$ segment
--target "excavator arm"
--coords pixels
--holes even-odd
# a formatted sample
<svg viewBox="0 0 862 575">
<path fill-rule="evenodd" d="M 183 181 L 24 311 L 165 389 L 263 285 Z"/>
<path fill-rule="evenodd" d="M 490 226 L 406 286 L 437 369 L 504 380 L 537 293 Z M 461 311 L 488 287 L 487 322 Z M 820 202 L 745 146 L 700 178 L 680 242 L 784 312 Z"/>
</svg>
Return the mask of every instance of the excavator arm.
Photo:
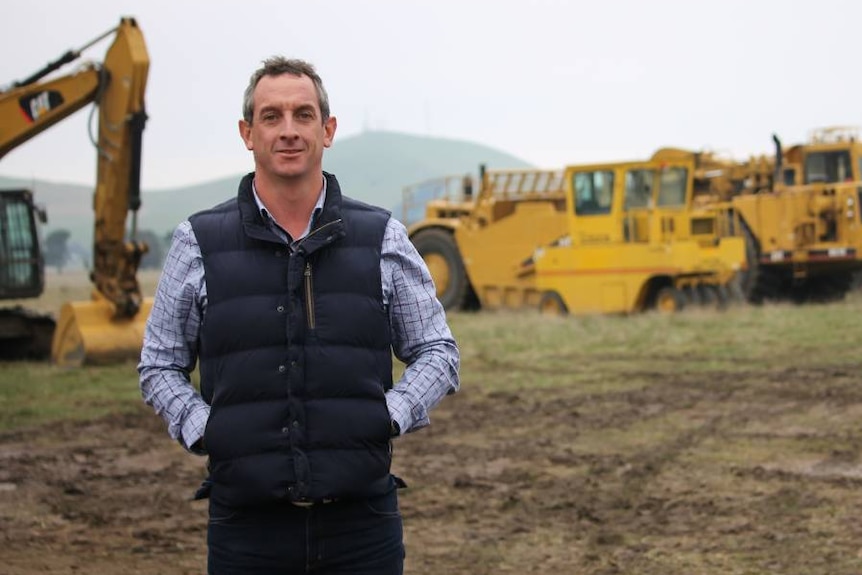
<svg viewBox="0 0 862 575">
<path fill-rule="evenodd" d="M 0 158 L 20 145 L 69 116 L 94 100 L 100 84 L 100 70 L 93 64 L 87 64 L 76 72 L 60 78 L 42 83 L 17 86 L 0 94 L 0 116 L 3 120 L 3 128 L 0 134 Z"/>
<path fill-rule="evenodd" d="M 144 97 L 149 67 L 149 58 L 141 30 L 133 18 L 122 18 L 118 26 L 95 39 L 79 50 L 71 51 L 0 95 L 0 115 L 4 123 L 0 137 L 0 157 L 89 104 L 95 104 L 98 120 L 97 133 L 93 138 L 97 155 L 97 177 L 93 198 L 94 220 L 94 256 L 91 277 L 94 287 L 91 301 L 66 303 L 62 306 L 52 342 L 52 359 L 60 365 L 79 365 L 83 363 L 103 363 L 136 357 L 140 351 L 144 325 L 152 303 L 142 297 L 137 275 L 139 263 L 148 246 L 135 240 L 137 211 L 140 206 L 140 174 L 142 134 L 146 118 Z M 41 81 L 45 76 L 78 58 L 83 50 L 112 34 L 114 38 L 102 63 L 86 63 L 73 73 L 50 80 Z"/>
<path fill-rule="evenodd" d="M 134 20 L 124 19 L 117 30 L 116 39 L 109 49 L 104 62 L 98 98 L 97 181 L 94 196 L 95 227 L 94 232 L 94 265 L 92 278 L 97 292 L 113 305 L 113 316 L 118 319 L 134 317 L 140 310 L 142 299 L 137 277 L 139 261 L 148 248 L 137 241 L 127 241 L 127 219 L 131 219 L 128 237 L 136 237 L 137 212 L 141 205 L 140 190 L 140 174 L 142 135 L 146 118 L 144 98 L 149 65 L 149 59 L 142 35 Z"/>
</svg>

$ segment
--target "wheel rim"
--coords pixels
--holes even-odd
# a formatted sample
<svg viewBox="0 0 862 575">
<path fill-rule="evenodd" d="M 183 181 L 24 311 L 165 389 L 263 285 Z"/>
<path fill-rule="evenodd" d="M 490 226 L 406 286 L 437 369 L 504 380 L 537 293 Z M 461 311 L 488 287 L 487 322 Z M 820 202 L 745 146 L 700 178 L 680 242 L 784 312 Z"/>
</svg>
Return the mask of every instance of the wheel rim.
<svg viewBox="0 0 862 575">
<path fill-rule="evenodd" d="M 540 308 L 540 312 L 545 315 L 554 315 L 558 316 L 563 315 L 563 311 L 560 306 L 559 302 L 552 298 L 548 298 L 541 302 Z"/>
<path fill-rule="evenodd" d="M 451 271 L 446 259 L 440 254 L 432 253 L 424 255 L 424 259 L 436 287 L 436 294 L 439 299 L 447 290 L 451 281 Z"/>
<path fill-rule="evenodd" d="M 659 311 L 666 312 L 673 312 L 677 311 L 677 304 L 674 298 L 672 293 L 663 293 L 659 295 L 657 303 L 657 307 Z"/>
</svg>

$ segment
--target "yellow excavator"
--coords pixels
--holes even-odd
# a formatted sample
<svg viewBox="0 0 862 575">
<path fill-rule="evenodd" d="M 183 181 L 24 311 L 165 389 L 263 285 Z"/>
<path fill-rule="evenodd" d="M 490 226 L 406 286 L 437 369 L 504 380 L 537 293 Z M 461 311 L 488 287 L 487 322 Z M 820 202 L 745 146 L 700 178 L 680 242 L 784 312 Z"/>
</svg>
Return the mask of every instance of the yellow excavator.
<svg viewBox="0 0 862 575">
<path fill-rule="evenodd" d="M 139 262 L 148 249 L 144 243 L 136 241 L 137 211 L 141 205 L 140 182 L 142 132 L 147 118 L 144 97 L 150 61 L 142 33 L 134 18 L 124 17 L 119 24 L 79 49 L 70 50 L 32 75 L 0 92 L 0 157 L 89 104 L 94 104 L 93 117 L 98 117 L 96 134 L 91 136 L 97 152 L 97 179 L 93 197 L 94 221 L 94 248 L 91 278 L 93 285 L 92 300 L 63 303 L 57 320 L 17 307 L 0 312 L 0 343 L 4 356 L 39 357 L 45 350 L 49 334 L 51 359 L 59 365 L 105 364 L 139 357 L 145 323 L 153 302 L 142 296 L 137 276 Z M 0 190 L 0 299 L 8 300 L 39 296 L 44 288 L 44 258 L 39 243 L 36 221 L 46 219 L 28 190 Z M 71 73 L 47 78 L 52 73 L 81 57 L 82 51 L 111 36 L 115 37 L 102 62 L 86 62 Z"/>
</svg>

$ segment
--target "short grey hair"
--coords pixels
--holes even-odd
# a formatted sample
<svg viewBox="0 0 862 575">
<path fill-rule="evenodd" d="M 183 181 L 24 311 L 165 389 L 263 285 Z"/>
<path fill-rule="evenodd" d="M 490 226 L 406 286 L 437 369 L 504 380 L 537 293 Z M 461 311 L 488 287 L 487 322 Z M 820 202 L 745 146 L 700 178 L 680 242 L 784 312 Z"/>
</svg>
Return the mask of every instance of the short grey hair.
<svg viewBox="0 0 862 575">
<path fill-rule="evenodd" d="M 322 80 L 312 64 L 300 59 L 290 59 L 280 56 L 273 56 L 263 61 L 263 65 L 252 74 L 244 94 L 243 105 L 243 118 L 248 124 L 252 124 L 254 109 L 254 90 L 261 79 L 266 76 L 278 76 L 284 74 L 290 74 L 296 76 L 306 76 L 311 79 L 315 87 L 318 98 L 318 102 L 323 123 L 330 117 L 330 109 L 328 95 L 323 85 Z"/>
</svg>

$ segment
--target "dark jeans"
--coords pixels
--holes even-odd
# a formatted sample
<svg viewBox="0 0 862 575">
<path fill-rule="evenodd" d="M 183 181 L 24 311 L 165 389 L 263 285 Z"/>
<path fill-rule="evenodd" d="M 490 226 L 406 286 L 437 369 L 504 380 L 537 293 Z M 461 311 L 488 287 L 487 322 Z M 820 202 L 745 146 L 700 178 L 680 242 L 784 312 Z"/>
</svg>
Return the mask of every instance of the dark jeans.
<svg viewBox="0 0 862 575">
<path fill-rule="evenodd" d="M 336 501 L 311 507 L 300 507 L 287 503 L 274 504 L 270 507 L 254 509 L 235 509 L 222 506 L 210 500 L 208 534 L 208 575 L 292 575 L 296 574 L 385 575 L 402 575 L 404 556 L 402 521 L 398 505 L 396 489 L 389 493 L 369 499 Z"/>
</svg>

